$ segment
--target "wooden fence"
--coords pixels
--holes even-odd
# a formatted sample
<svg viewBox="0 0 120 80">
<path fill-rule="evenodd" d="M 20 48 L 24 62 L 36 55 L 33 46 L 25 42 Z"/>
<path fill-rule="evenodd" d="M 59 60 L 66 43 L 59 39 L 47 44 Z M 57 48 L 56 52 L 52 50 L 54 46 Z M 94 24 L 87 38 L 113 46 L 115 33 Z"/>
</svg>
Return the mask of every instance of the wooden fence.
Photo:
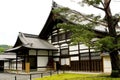
<svg viewBox="0 0 120 80">
<path fill-rule="evenodd" d="M 61 70 L 67 70 L 76 71 L 80 71 L 93 72 L 103 72 L 103 66 L 102 59 L 97 59 L 99 60 L 90 60 L 92 61 L 88 60 L 81 60 L 80 62 L 78 61 L 71 61 L 71 65 L 69 66 L 63 66 L 62 65 Z"/>
</svg>

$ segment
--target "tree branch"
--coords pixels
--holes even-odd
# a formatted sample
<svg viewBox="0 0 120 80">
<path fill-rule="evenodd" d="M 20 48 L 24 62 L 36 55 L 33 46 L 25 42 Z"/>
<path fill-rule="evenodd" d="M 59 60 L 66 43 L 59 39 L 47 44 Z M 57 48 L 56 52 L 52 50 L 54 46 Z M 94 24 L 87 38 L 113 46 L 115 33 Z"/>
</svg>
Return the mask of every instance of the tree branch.
<svg viewBox="0 0 120 80">
<path fill-rule="evenodd" d="M 95 5 L 91 5 L 96 8 L 104 11 L 104 8 L 99 7 Z"/>
<path fill-rule="evenodd" d="M 105 8 L 104 6 L 105 12 L 105 17 L 107 21 L 107 23 L 109 19 L 113 17 L 112 16 L 111 10 L 109 5 L 110 5 L 111 0 L 104 0 L 104 2 Z"/>
<path fill-rule="evenodd" d="M 107 9 L 109 7 L 111 0 L 108 0 L 108 3 L 106 0 L 105 5 L 105 9 Z"/>
<path fill-rule="evenodd" d="M 101 4 L 102 4 L 104 8 L 105 6 L 102 0 L 101 0 Z"/>
<path fill-rule="evenodd" d="M 104 26 L 107 27 L 107 24 L 99 21 L 92 20 L 92 19 L 87 17 L 83 14 L 74 10 L 71 11 L 74 13 L 80 15 L 86 20 L 90 21 L 91 22 L 99 24 Z"/>
</svg>

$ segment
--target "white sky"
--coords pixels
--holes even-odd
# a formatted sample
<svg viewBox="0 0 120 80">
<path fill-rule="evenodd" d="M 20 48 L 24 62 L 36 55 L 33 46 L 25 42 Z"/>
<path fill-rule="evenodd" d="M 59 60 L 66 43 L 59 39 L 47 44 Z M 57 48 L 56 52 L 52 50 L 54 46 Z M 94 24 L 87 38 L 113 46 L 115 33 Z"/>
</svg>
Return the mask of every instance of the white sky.
<svg viewBox="0 0 120 80">
<path fill-rule="evenodd" d="M 19 32 L 22 32 L 32 34 L 37 34 L 37 35 L 39 34 L 41 30 L 44 25 L 47 18 L 51 9 L 52 4 L 52 0 L 0 0 L 0 44 L 3 44 L 14 45 L 17 38 Z M 68 6 L 79 11 L 82 11 L 84 13 L 92 13 L 97 12 L 97 14 L 101 14 L 101 12 L 96 10 L 92 10 L 88 8 L 81 8 L 77 5 L 74 3 L 70 3 L 70 1 L 79 1 L 77 0 L 53 0 L 60 4 L 67 7 Z M 118 2 L 116 2 L 111 6 L 116 7 L 118 7 L 113 9 L 113 12 L 118 11 L 116 12 L 120 12 L 120 10 L 118 6 L 119 6 L 120 2 L 119 2 L 120 0 L 113 0 Z"/>
</svg>

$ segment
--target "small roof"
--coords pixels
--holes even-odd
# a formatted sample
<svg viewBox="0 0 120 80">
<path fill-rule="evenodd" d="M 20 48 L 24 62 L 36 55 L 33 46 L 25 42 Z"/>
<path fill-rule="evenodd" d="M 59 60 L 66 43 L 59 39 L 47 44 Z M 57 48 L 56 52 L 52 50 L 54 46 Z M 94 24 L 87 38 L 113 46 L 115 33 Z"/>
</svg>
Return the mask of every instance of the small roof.
<svg viewBox="0 0 120 80">
<path fill-rule="evenodd" d="M 0 57 L 0 61 L 6 61 L 10 59 L 16 59 L 16 54 L 14 53 L 3 53 L 5 54 L 1 54 Z"/>
<path fill-rule="evenodd" d="M 2 58 L 9 59 L 15 59 L 16 58 L 16 54 L 13 55 L 12 53 L 10 54 L 2 54 L 0 55 L 0 59 L 4 59 Z"/>
<path fill-rule="evenodd" d="M 13 52 L 21 48 L 22 48 L 22 46 L 19 46 L 6 50 L 6 52 Z"/>
<path fill-rule="evenodd" d="M 22 46 L 23 46 L 27 48 L 37 49 L 48 50 L 57 50 L 57 48 L 56 48 L 51 44 L 45 40 L 41 39 L 36 35 L 36 37 L 34 34 L 34 36 L 30 34 L 20 33 L 19 32 L 19 37 L 23 44 Z"/>
<path fill-rule="evenodd" d="M 0 61 L 7 61 L 9 59 L 1 58 L 0 57 Z"/>
<path fill-rule="evenodd" d="M 8 52 L 13 52 L 17 50 L 28 48 L 28 49 L 32 49 L 45 50 L 57 50 L 57 48 L 56 48 L 51 44 L 45 40 L 41 39 L 36 35 L 29 34 L 23 33 L 20 32 L 18 36 L 18 38 L 15 45 L 12 49 L 6 50 Z"/>
</svg>

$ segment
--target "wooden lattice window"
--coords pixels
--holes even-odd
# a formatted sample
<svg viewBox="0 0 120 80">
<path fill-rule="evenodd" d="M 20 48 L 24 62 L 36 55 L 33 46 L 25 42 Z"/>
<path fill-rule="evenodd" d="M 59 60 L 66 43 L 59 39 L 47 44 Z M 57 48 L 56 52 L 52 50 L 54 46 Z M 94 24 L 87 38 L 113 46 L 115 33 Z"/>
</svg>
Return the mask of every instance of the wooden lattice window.
<svg viewBox="0 0 120 80">
<path fill-rule="evenodd" d="M 66 39 L 65 34 L 66 33 L 62 33 L 60 35 L 59 33 L 59 38 L 60 42 L 61 40 L 65 40 Z"/>
<path fill-rule="evenodd" d="M 57 42 L 58 40 L 58 36 L 57 35 L 53 35 L 52 38 L 52 42 Z"/>
<path fill-rule="evenodd" d="M 70 39 L 72 34 L 72 32 L 68 31 L 70 32 L 66 32 L 66 39 Z"/>
</svg>

